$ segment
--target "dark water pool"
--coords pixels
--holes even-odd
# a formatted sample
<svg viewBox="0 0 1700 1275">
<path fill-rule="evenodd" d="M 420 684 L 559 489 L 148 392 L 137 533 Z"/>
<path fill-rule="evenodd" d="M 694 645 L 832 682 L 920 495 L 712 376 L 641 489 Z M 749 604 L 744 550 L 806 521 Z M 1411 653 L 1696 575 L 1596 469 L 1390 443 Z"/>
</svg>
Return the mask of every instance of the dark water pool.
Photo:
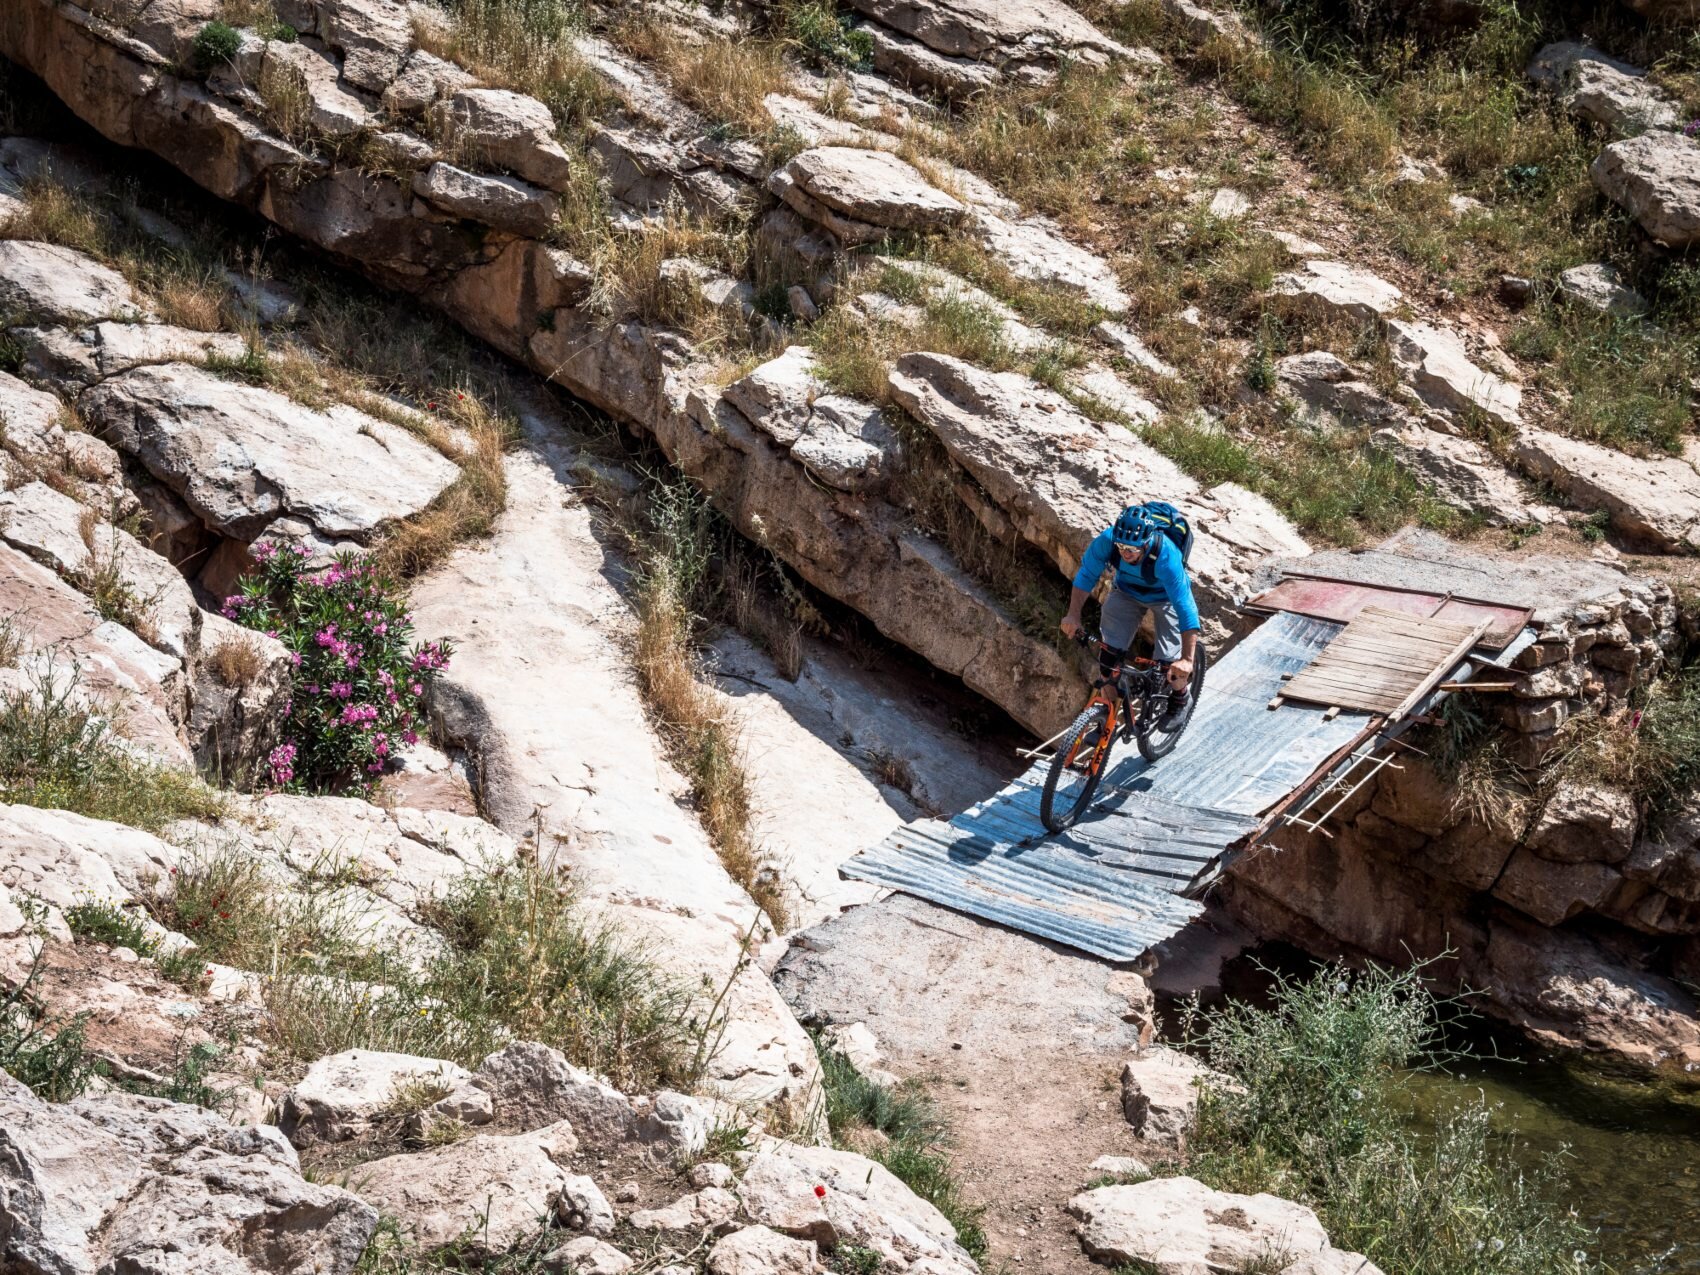
<svg viewBox="0 0 1700 1275">
<path fill-rule="evenodd" d="M 1600 1235 L 1599 1256 L 1618 1275 L 1700 1275 L 1700 1088 L 1614 1073 L 1586 1061 L 1543 1053 L 1518 1036 L 1483 1019 L 1470 1018 L 1449 1030 L 1449 1045 L 1477 1056 L 1445 1071 L 1413 1073 L 1407 1078 L 1415 1123 L 1432 1129 L 1436 1114 L 1484 1097 L 1494 1110 L 1494 1127 L 1532 1169 L 1546 1156 L 1557 1156 L 1565 1188 L 1561 1207 L 1573 1207 Z M 1296 977 L 1316 969 L 1314 961 L 1283 945 L 1265 945 L 1230 962 L 1222 971 L 1223 994 L 1230 999 L 1267 1004 L 1271 968 Z"/>
<path fill-rule="evenodd" d="M 1514 1141 L 1531 1164 L 1542 1155 L 1558 1155 L 1567 1187 L 1565 1203 L 1574 1206 L 1586 1223 L 1600 1231 L 1600 1257 L 1622 1275 L 1692 1275 L 1700 1270 L 1700 1092 L 1680 1093 L 1669 1087 L 1609 1074 L 1590 1066 L 1530 1054 L 1518 1061 L 1482 1061 L 1459 1065 L 1452 1074 L 1414 1074 L 1409 1080 L 1419 1113 L 1427 1116 L 1482 1095 L 1496 1108 L 1495 1127 Z"/>
</svg>

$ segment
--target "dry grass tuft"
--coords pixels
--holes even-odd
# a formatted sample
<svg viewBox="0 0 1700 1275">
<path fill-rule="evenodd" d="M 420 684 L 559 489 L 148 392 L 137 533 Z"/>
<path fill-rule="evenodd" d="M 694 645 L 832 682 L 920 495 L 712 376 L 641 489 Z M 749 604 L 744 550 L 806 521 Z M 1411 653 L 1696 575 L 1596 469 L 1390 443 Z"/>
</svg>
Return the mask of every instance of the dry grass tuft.
<svg viewBox="0 0 1700 1275">
<path fill-rule="evenodd" d="M 658 20 L 641 18 L 617 25 L 611 34 L 626 51 L 656 66 L 683 99 L 714 121 L 756 137 L 771 130 L 774 123 L 762 100 L 769 94 L 787 92 L 792 78 L 780 48 L 768 41 L 747 39 L 734 42 L 719 38 L 685 39 L 677 26 Z"/>
<path fill-rule="evenodd" d="M 781 880 L 764 870 L 754 833 L 752 799 L 737 720 L 729 702 L 707 682 L 694 646 L 697 618 L 692 604 L 706 592 L 713 555 L 713 518 L 701 496 L 682 479 L 674 485 L 656 487 L 651 504 L 649 533 L 640 544 L 643 560 L 638 599 L 638 625 L 634 657 L 639 686 L 673 758 L 691 784 L 698 814 L 727 872 L 764 911 L 778 933 L 791 923 Z"/>
<path fill-rule="evenodd" d="M 402 523 L 387 536 L 376 555 L 381 572 L 403 578 L 419 574 L 444 559 L 456 543 L 489 534 L 507 499 L 504 453 L 519 431 L 514 418 L 491 408 L 478 399 L 457 396 L 452 414 L 470 441 L 470 449 L 451 453 L 462 473 L 424 512 Z"/>
<path fill-rule="evenodd" d="M 527 93 L 549 105 L 563 131 L 574 132 L 591 119 L 605 113 L 613 100 L 608 86 L 578 52 L 573 41 L 585 28 L 581 6 L 568 0 L 453 0 L 445 14 L 430 14 L 430 20 L 414 19 L 414 40 L 420 48 L 458 64 L 488 84 Z"/>
<path fill-rule="evenodd" d="M 238 688 L 250 685 L 264 669 L 263 657 L 256 643 L 247 635 L 224 639 L 209 655 L 208 662 L 217 679 L 227 687 Z"/>
<path fill-rule="evenodd" d="M 0 221 L 0 237 L 54 243 L 99 257 L 107 257 L 113 246 L 109 230 L 89 202 L 75 193 L 51 175 L 28 180 L 21 191 L 24 209 Z"/>
</svg>

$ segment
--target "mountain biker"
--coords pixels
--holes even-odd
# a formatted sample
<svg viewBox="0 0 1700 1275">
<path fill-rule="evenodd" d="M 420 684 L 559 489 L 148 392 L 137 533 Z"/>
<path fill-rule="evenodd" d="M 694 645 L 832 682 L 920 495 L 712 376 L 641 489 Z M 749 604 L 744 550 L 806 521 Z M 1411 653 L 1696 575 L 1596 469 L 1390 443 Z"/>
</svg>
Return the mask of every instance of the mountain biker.
<svg viewBox="0 0 1700 1275">
<path fill-rule="evenodd" d="M 1200 623 L 1182 550 L 1142 505 L 1129 507 L 1088 546 L 1073 582 L 1069 609 L 1060 626 L 1072 638 L 1081 631 L 1083 605 L 1113 559 L 1118 557 L 1112 587 L 1102 606 L 1101 626 L 1104 651 L 1100 658 L 1106 674 L 1120 666 L 1147 610 L 1152 611 L 1156 662 L 1166 667 L 1166 678 L 1171 688 L 1168 703 L 1156 729 L 1169 731 L 1184 717 Z"/>
</svg>

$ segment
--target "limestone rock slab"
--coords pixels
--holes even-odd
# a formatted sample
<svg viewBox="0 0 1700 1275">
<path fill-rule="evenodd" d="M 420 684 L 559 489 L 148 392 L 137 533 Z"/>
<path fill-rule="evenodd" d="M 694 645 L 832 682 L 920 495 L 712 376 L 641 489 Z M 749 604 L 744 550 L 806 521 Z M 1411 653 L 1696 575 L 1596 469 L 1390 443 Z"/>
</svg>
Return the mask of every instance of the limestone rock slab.
<svg viewBox="0 0 1700 1275">
<path fill-rule="evenodd" d="M 1700 473 L 1681 459 L 1669 457 L 1635 458 L 1602 446 L 1531 427 L 1519 433 L 1512 447 L 1514 458 L 1532 475 L 1550 482 L 1583 508 L 1607 511 L 1613 527 L 1626 538 L 1663 552 L 1700 550 Z"/>
<path fill-rule="evenodd" d="M 1424 482 L 1432 486 L 1437 497 L 1460 512 L 1479 515 L 1495 525 L 1522 526 L 1530 522 L 1534 514 L 1519 482 L 1485 448 L 1467 439 L 1441 433 L 1413 422 L 1399 427 L 1376 431 L 1373 442 L 1397 456 L 1403 465 Z"/>
<path fill-rule="evenodd" d="M 1286 1254 L 1289 1264 L 1328 1249 L 1328 1238 L 1314 1212 L 1305 1207 L 1268 1194 L 1242 1195 L 1215 1191 L 1192 1178 L 1160 1178 L 1135 1185 L 1110 1186 L 1079 1194 L 1069 1202 L 1068 1209 L 1078 1220 L 1082 1245 L 1090 1256 L 1110 1264 L 1147 1263 L 1161 1275 L 1216 1275 L 1243 1270 L 1276 1254 Z"/>
<path fill-rule="evenodd" d="M 182 662 L 147 645 L 139 636 L 114 621 L 105 621 L 84 596 L 52 572 L 8 545 L 0 544 L 0 615 L 10 615 L 31 665 L 61 693 L 74 680 L 72 700 L 111 715 L 119 733 L 167 764 L 188 767 L 191 757 L 177 731 L 183 708 Z"/>
<path fill-rule="evenodd" d="M 437 162 L 413 178 L 413 192 L 444 210 L 520 236 L 539 238 L 548 233 L 558 212 L 558 202 L 552 194 L 515 178 L 474 174 L 444 162 Z"/>
<path fill-rule="evenodd" d="M 1001 62 L 1067 56 L 1094 65 L 1103 65 L 1112 57 L 1131 56 L 1131 52 L 1102 33 L 1075 10 L 1057 0 L 852 0 L 852 8 L 914 39 L 944 56 Z"/>
<path fill-rule="evenodd" d="M 1558 291 L 1567 299 L 1613 317 L 1632 317 L 1645 313 L 1648 307 L 1645 298 L 1624 283 L 1620 272 L 1608 264 L 1592 263 L 1566 269 L 1559 274 Z"/>
<path fill-rule="evenodd" d="M 966 210 L 960 202 L 931 184 L 913 165 L 888 152 L 830 145 L 803 151 L 787 163 L 786 170 L 802 192 L 842 214 L 877 225 L 918 230 L 944 228 L 961 220 Z"/>
<path fill-rule="evenodd" d="M 1454 330 L 1422 322 L 1408 323 L 1398 320 L 1387 321 L 1392 358 L 1420 398 L 1440 412 L 1463 420 L 1477 413 L 1497 424 L 1514 428 L 1521 425 L 1521 388 L 1478 366 L 1470 358 L 1462 339 Z"/>
<path fill-rule="evenodd" d="M 296 403 L 271 390 L 226 381 L 205 370 L 179 363 L 132 369 L 85 392 L 78 401 L 84 416 L 182 498 L 205 524 L 224 535 L 251 542 L 279 518 L 300 518 L 326 538 L 368 540 L 385 524 L 422 510 L 458 475 L 458 467 L 411 434 L 339 403 L 321 412 Z"/>
<path fill-rule="evenodd" d="M 1339 262 L 1328 260 L 1312 260 L 1304 263 L 1303 269 L 1275 276 L 1271 289 L 1275 296 L 1290 299 L 1293 304 L 1323 318 L 1340 315 L 1366 320 L 1388 315 L 1403 301 L 1403 293 L 1398 287 L 1370 272 Z"/>
<path fill-rule="evenodd" d="M 1156 1046 L 1125 1062 L 1121 1074 L 1121 1098 L 1124 1117 L 1142 1139 L 1172 1146 L 1182 1146 L 1195 1120 L 1200 1085 L 1207 1081 L 1223 1082 L 1223 1078 L 1184 1052 Z"/>
<path fill-rule="evenodd" d="M 117 272 L 72 249 L 52 244 L 15 239 L 0 241 L 0 310 L 14 318 L 22 316 L 60 324 L 81 324 L 108 318 L 131 319 L 143 317 L 145 311 L 127 280 Z"/>
<path fill-rule="evenodd" d="M 1624 208 L 1652 238 L 1677 251 L 1700 242 L 1700 143 L 1675 132 L 1654 131 L 1611 144 L 1596 157 L 1589 171 L 1593 182 L 1605 195 Z"/>
<path fill-rule="evenodd" d="M 369 1129 L 375 1119 L 390 1112 L 399 1089 L 410 1084 L 434 1084 L 451 1091 L 469 1083 L 472 1073 L 452 1062 L 384 1051 L 352 1050 L 315 1060 L 283 1100 L 279 1126 L 298 1147 L 317 1141 L 340 1141 L 354 1138 Z"/>
<path fill-rule="evenodd" d="M 1531 80 L 1554 92 L 1569 110 L 1625 136 L 1648 129 L 1673 129 L 1681 123 L 1674 100 L 1646 80 L 1646 72 L 1587 45 L 1564 40 L 1547 45 L 1536 54 L 1526 71 Z"/>
<path fill-rule="evenodd" d="M 535 98 L 503 89 L 469 87 L 457 89 L 452 96 L 434 107 L 439 128 L 457 144 L 468 149 L 486 163 L 507 169 L 523 179 L 554 191 L 566 190 L 571 178 L 571 161 L 554 136 L 554 120 L 548 108 Z"/>
<path fill-rule="evenodd" d="M 410 1236 L 423 1247 L 439 1248 L 464 1237 L 478 1250 L 497 1252 L 512 1245 L 552 1212 L 570 1175 L 563 1167 L 578 1145 L 569 1124 L 561 1122 L 530 1133 L 507 1137 L 479 1134 L 441 1148 L 388 1157 L 361 1166 L 355 1185 L 360 1195 L 400 1221 Z"/>
<path fill-rule="evenodd" d="M 304 1182 L 289 1148 L 258 1130 L 235 1128 L 216 1115 L 160 1100 L 113 1093 L 58 1106 L 42 1101 L 9 1077 L 0 1077 L 0 1190 L 8 1201 L 4 1254 L 21 1270 L 75 1273 L 115 1270 L 151 1275 L 214 1270 L 231 1275 L 274 1275 L 279 1271 L 313 1270 L 328 1275 L 351 1275 L 379 1219 L 376 1211 L 342 1188 Z"/>
</svg>

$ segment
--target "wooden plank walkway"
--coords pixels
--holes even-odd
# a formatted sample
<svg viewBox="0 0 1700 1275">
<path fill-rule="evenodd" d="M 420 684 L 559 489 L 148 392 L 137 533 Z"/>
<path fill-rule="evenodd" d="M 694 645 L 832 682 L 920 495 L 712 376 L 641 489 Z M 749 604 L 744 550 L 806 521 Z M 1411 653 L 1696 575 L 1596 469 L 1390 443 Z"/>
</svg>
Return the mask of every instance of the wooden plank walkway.
<svg viewBox="0 0 1700 1275">
<path fill-rule="evenodd" d="M 1422 617 L 1378 607 L 1364 607 L 1309 665 L 1284 684 L 1279 697 L 1398 718 L 1432 689 L 1478 641 L 1490 622 L 1486 618 L 1464 623 Z"/>
</svg>

